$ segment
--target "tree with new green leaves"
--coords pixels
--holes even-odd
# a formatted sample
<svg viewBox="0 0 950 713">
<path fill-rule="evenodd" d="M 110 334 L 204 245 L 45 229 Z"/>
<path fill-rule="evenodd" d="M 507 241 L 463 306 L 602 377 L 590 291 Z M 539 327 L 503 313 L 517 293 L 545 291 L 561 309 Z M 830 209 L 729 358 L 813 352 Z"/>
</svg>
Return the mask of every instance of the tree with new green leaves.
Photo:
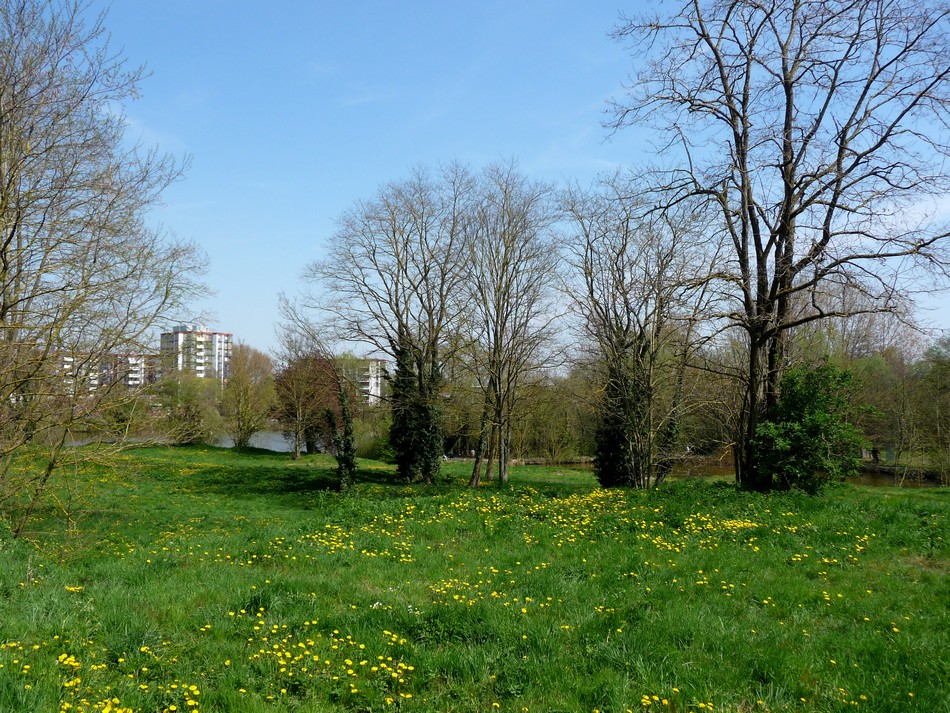
<svg viewBox="0 0 950 713">
<path fill-rule="evenodd" d="M 811 369 L 792 369 L 787 371 L 781 383 L 778 402 L 773 417 L 759 424 L 753 444 L 756 457 L 764 477 L 768 477 L 776 489 L 796 489 L 815 494 L 825 483 L 841 480 L 858 472 L 863 438 L 858 430 L 849 420 L 849 396 L 853 388 L 851 373 L 828 364 Z"/>
<path fill-rule="evenodd" d="M 943 336 L 927 349 L 918 365 L 918 371 L 922 396 L 920 403 L 921 420 L 926 426 L 924 433 L 925 448 L 932 468 L 937 472 L 943 484 L 950 484 L 950 336 Z"/>
<path fill-rule="evenodd" d="M 233 346 L 228 377 L 223 389 L 220 406 L 226 429 L 236 448 L 247 448 L 253 435 L 265 428 L 272 415 L 276 400 L 272 360 L 269 356 L 245 344 L 238 343 Z"/>
<path fill-rule="evenodd" d="M 160 436 L 178 445 L 201 444 L 213 444 L 225 430 L 218 407 L 221 390 L 220 383 L 215 379 L 202 378 L 188 372 L 177 372 L 164 376 L 148 388 L 149 393 L 153 394 L 164 417 L 160 426 Z"/>
<path fill-rule="evenodd" d="M 550 373 L 526 383 L 519 398 L 519 408 L 516 414 L 513 444 L 513 452 L 516 458 L 539 457 L 550 463 L 572 462 L 584 452 L 584 440 L 592 415 L 586 402 L 588 385 L 580 381 L 576 376 Z"/>
</svg>

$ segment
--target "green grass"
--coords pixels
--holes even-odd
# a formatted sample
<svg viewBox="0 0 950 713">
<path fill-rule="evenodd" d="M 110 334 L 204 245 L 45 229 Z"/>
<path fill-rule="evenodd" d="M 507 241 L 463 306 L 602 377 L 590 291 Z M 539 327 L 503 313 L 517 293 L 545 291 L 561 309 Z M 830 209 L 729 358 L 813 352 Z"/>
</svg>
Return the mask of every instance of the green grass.
<svg viewBox="0 0 950 713">
<path fill-rule="evenodd" d="M 27 541 L 0 537 L 0 711 L 603 711 L 950 711 L 950 551 L 948 547 L 948 488 L 901 490 L 838 486 L 820 496 L 740 494 L 727 484 L 695 481 L 672 482 L 656 493 L 599 490 L 589 471 L 531 466 L 513 468 L 511 487 L 466 490 L 467 465 L 448 463 L 444 481 L 432 486 L 399 485 L 390 466 L 361 460 L 358 486 L 348 494 L 333 493 L 333 460 L 316 456 L 297 462 L 266 452 L 234 453 L 214 448 L 159 448 L 126 453 L 108 464 L 73 471 L 48 507 L 38 512 Z"/>
</svg>

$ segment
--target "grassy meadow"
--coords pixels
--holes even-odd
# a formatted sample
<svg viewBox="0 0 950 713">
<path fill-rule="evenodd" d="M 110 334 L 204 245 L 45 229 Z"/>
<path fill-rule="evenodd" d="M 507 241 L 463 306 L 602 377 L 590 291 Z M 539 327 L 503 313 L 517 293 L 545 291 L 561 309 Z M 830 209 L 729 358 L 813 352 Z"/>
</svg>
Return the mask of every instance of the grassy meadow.
<svg viewBox="0 0 950 713">
<path fill-rule="evenodd" d="M 332 493 L 333 460 L 310 456 L 295 464 L 285 455 L 194 447 L 142 449 L 73 471 L 22 540 L 0 534 L 0 711 L 533 711 L 950 711 L 950 488 L 905 490 L 837 485 L 820 497 L 739 493 L 726 483 L 681 480 L 652 493 L 598 489 L 591 472 L 554 467 L 515 467 L 509 488 L 465 489 L 469 465 L 447 463 L 444 482 L 431 486 L 397 484 L 392 466 L 361 460 L 358 485 L 348 494 Z"/>
</svg>

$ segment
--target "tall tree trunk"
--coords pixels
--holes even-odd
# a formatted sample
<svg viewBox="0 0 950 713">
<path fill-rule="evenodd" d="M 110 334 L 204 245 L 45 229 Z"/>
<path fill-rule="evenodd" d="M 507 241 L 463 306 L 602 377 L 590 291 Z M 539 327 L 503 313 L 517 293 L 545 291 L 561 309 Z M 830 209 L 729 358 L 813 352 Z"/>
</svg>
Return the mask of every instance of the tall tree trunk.
<svg viewBox="0 0 950 713">
<path fill-rule="evenodd" d="M 338 479 L 340 491 L 346 491 L 352 486 L 356 470 L 356 460 L 352 414 L 348 386 L 342 371 L 338 369 L 337 374 L 338 391 L 342 422 L 340 431 L 335 434 L 335 438 L 337 445 Z"/>
<path fill-rule="evenodd" d="M 751 333 L 748 356 L 748 366 L 740 438 L 733 448 L 737 483 L 743 489 L 767 493 L 772 487 L 771 478 L 761 473 L 757 466 L 754 442 L 758 425 L 769 417 L 770 402 L 774 405 L 777 394 L 777 385 L 772 381 L 779 373 L 771 369 L 769 359 L 770 351 L 768 338 Z"/>
<path fill-rule="evenodd" d="M 511 435 L 510 430 L 510 421 L 506 419 L 504 426 L 499 426 L 499 485 L 504 485 L 508 483 L 509 478 L 510 448 Z"/>
<path fill-rule="evenodd" d="M 478 488 L 481 483 L 481 472 L 482 464 L 488 440 L 488 435 L 490 416 L 490 402 L 486 399 L 484 404 L 480 421 L 479 434 L 478 440 L 475 451 L 475 456 L 472 474 L 469 481 L 469 487 Z"/>
<path fill-rule="evenodd" d="M 496 393 L 494 415 L 495 419 L 496 439 L 496 449 L 498 464 L 498 484 L 502 485 L 507 482 L 507 471 L 508 457 L 507 448 L 508 444 L 506 431 L 507 421 L 505 417 L 505 412 L 502 395 L 500 391 Z"/>
<path fill-rule="evenodd" d="M 486 451 L 487 455 L 485 469 L 485 480 L 489 482 L 492 478 L 492 472 L 496 447 L 497 429 L 497 424 L 492 423 L 489 427 L 489 435 L 488 446 Z"/>
</svg>

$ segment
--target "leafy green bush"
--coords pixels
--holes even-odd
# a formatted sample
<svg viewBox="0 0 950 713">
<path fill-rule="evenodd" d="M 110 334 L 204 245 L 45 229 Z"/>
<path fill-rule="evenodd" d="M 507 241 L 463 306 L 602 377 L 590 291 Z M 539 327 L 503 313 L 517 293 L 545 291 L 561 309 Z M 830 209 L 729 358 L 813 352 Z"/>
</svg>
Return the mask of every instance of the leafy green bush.
<svg viewBox="0 0 950 713">
<path fill-rule="evenodd" d="M 788 370 L 780 385 L 780 396 L 774 417 L 758 425 L 754 444 L 757 467 L 770 477 L 774 487 L 780 489 L 799 489 L 812 494 L 817 493 L 826 482 L 840 480 L 857 472 L 863 439 L 859 431 L 847 420 L 848 398 L 852 385 L 852 374 L 828 364 L 812 369 Z"/>
</svg>

